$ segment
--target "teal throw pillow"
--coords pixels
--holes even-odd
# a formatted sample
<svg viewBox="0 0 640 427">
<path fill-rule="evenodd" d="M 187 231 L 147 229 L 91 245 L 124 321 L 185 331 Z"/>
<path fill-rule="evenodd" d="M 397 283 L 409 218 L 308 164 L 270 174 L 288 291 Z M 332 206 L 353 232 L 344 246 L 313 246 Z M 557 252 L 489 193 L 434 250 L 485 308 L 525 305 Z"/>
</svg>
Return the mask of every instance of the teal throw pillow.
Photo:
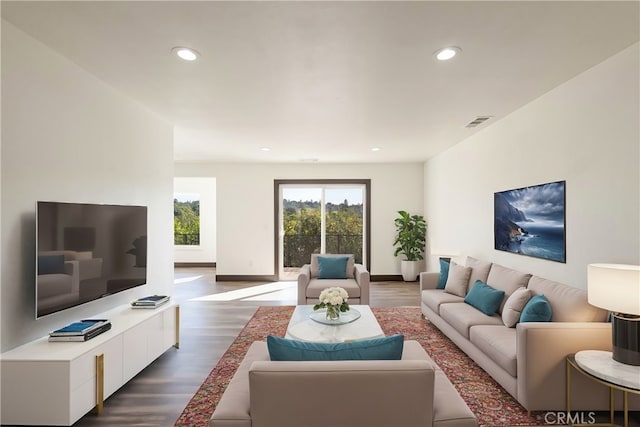
<svg viewBox="0 0 640 427">
<path fill-rule="evenodd" d="M 469 292 L 464 298 L 464 302 L 472 306 L 489 316 L 494 315 L 499 307 L 504 297 L 505 293 L 504 291 L 495 289 L 480 280 L 476 280 L 473 286 Z"/>
<path fill-rule="evenodd" d="M 401 360 L 403 351 L 404 337 L 401 333 L 387 337 L 360 341 L 340 343 L 328 343 L 306 342 L 293 340 L 272 336 L 267 336 L 267 345 L 271 361 L 326 361 L 349 360 Z"/>
<path fill-rule="evenodd" d="M 441 258 L 439 259 L 440 265 L 440 273 L 436 289 L 443 289 L 445 288 L 449 272 L 450 261 L 447 259 Z"/>
<path fill-rule="evenodd" d="M 523 309 L 520 318 L 520 323 L 531 322 L 550 322 L 552 315 L 552 311 L 551 306 L 546 297 L 542 294 L 533 297 L 529 300 Z"/>
<path fill-rule="evenodd" d="M 349 257 L 348 256 L 328 257 L 318 256 L 318 265 L 319 269 L 318 276 L 319 279 L 347 279 L 347 265 Z"/>
</svg>

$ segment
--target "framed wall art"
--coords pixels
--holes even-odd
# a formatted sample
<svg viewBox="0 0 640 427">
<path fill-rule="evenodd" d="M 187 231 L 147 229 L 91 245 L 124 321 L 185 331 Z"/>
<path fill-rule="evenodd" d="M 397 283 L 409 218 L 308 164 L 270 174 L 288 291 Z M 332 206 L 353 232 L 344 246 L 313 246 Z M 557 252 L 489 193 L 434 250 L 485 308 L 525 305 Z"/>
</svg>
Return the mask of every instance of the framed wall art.
<svg viewBox="0 0 640 427">
<path fill-rule="evenodd" d="M 494 193 L 494 239 L 495 249 L 564 263 L 566 262 L 566 208 L 565 180 Z"/>
</svg>

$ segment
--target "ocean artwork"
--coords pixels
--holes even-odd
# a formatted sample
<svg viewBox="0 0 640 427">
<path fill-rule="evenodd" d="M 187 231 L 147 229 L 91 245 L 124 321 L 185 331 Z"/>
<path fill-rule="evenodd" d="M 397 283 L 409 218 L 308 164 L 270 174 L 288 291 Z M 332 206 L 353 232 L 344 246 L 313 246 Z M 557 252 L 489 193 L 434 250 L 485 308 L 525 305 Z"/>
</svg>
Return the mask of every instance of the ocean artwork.
<svg viewBox="0 0 640 427">
<path fill-rule="evenodd" d="M 566 259 L 565 221 L 565 181 L 559 181 L 550 183 L 494 193 L 494 229 L 495 249 L 565 263 Z"/>
</svg>

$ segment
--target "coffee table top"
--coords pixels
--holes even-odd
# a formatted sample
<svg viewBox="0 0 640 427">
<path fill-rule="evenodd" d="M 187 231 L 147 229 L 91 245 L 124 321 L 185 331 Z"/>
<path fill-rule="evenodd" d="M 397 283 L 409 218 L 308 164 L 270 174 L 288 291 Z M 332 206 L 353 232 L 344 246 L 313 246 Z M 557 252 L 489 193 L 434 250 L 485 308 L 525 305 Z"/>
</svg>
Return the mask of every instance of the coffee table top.
<svg viewBox="0 0 640 427">
<path fill-rule="evenodd" d="M 319 323 L 313 320 L 309 317 L 313 310 L 313 305 L 299 305 L 295 309 L 290 320 L 285 337 L 291 339 L 302 341 L 315 342 L 343 342 L 363 340 L 384 337 L 384 334 L 370 308 L 368 305 L 351 305 L 350 308 L 358 310 L 361 314 L 360 318 L 350 323 L 339 325 L 328 325 Z"/>
</svg>

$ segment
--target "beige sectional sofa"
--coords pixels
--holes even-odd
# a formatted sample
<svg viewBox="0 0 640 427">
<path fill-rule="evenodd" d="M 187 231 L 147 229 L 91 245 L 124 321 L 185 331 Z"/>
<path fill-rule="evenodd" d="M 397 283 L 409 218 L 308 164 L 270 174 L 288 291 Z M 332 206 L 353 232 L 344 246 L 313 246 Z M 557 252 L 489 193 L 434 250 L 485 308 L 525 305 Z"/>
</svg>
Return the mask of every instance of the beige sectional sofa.
<svg viewBox="0 0 640 427">
<path fill-rule="evenodd" d="M 606 322 L 608 313 L 587 303 L 587 291 L 469 257 L 461 262 L 471 269 L 467 291 L 471 289 L 476 280 L 481 280 L 496 289 L 506 292 L 497 313 L 490 317 L 465 302 L 464 298 L 437 288 L 439 272 L 421 273 L 420 277 L 422 313 L 461 349 L 500 384 L 528 411 L 565 410 L 565 359 L 567 355 L 586 349 L 611 350 L 611 324 Z M 551 306 L 552 317 L 550 322 L 517 323 L 515 327 L 506 327 L 501 316 L 505 301 L 519 287 L 526 287 L 535 295 L 544 294 Z M 579 375 L 574 375 L 572 379 L 572 410 L 607 410 L 609 403 L 607 389 Z"/>
<path fill-rule="evenodd" d="M 472 427 L 477 426 L 477 420 L 444 374 L 416 341 L 405 341 L 402 360 L 313 362 L 284 362 L 270 361 L 266 342 L 253 342 L 219 402 L 209 422 L 210 427 L 389 427 Z"/>
</svg>

